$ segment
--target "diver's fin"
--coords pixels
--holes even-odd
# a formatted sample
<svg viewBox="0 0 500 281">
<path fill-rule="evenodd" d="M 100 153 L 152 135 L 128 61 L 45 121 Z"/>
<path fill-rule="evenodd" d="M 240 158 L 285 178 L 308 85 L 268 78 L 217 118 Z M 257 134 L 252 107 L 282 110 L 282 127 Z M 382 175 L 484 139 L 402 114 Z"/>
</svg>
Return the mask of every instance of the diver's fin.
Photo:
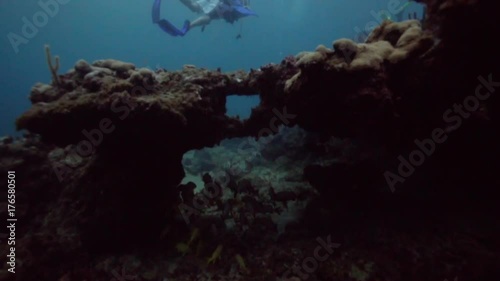
<svg viewBox="0 0 500 281">
<path fill-rule="evenodd" d="M 258 16 L 255 12 L 244 6 L 243 6 L 238 5 L 233 7 L 237 12 L 244 16 Z"/>
<path fill-rule="evenodd" d="M 167 20 L 163 19 L 159 21 L 158 24 L 162 30 L 169 34 L 173 36 L 184 36 L 189 30 L 190 22 L 186 20 L 182 29 L 179 29 L 177 28 Z"/>
<path fill-rule="evenodd" d="M 183 34 L 181 35 L 185 35 L 190 29 L 190 26 L 191 24 L 189 20 L 185 20 L 183 27 L 181 31 Z"/>
<path fill-rule="evenodd" d="M 173 36 L 184 36 L 189 30 L 190 26 L 190 22 L 186 20 L 184 23 L 183 28 L 181 29 L 176 28 L 172 23 L 165 19 L 160 19 L 160 14 L 161 0 L 155 0 L 152 10 L 152 17 L 153 23 L 158 24 L 162 30 L 169 34 Z"/>
<path fill-rule="evenodd" d="M 152 13 L 152 17 L 153 23 L 158 23 L 160 20 L 160 12 L 161 0 L 155 0 L 154 5 L 153 3 Z"/>
<path fill-rule="evenodd" d="M 246 3 L 246 1 L 244 6 L 244 2 L 243 4 L 241 0 L 232 0 L 232 2 L 231 7 L 242 16 L 244 17 L 247 16 L 259 16 L 247 6 L 245 5 L 249 3 Z"/>
</svg>

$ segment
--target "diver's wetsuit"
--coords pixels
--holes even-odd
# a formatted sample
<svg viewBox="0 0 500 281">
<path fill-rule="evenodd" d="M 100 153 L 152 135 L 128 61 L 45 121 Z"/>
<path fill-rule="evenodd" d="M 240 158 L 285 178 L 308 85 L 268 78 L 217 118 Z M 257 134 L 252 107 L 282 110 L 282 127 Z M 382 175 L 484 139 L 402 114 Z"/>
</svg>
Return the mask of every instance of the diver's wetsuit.
<svg viewBox="0 0 500 281">
<path fill-rule="evenodd" d="M 234 23 L 240 16 L 241 18 L 241 14 L 229 4 L 228 4 L 223 1 L 223 2 L 219 3 L 211 12 L 207 14 L 210 18 L 211 19 L 223 19 L 230 23 Z"/>
</svg>

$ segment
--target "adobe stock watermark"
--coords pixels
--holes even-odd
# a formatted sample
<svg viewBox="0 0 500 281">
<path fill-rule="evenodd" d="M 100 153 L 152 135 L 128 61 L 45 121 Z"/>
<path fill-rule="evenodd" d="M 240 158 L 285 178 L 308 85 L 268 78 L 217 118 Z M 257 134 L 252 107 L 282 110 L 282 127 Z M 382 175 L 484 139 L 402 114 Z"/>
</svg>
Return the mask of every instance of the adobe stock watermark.
<svg viewBox="0 0 500 281">
<path fill-rule="evenodd" d="M 211 182 L 205 185 L 201 192 L 195 194 L 190 205 L 185 202 L 179 203 L 178 208 L 186 224 L 189 225 L 190 223 L 190 217 L 194 215 L 198 216 L 201 215 L 204 210 L 209 207 L 210 201 L 222 196 L 222 185 L 227 185 L 230 177 L 223 171 L 224 175 L 218 176 L 216 174 L 214 181 Z M 223 183 L 219 185 L 220 179 L 224 179 Z"/>
<path fill-rule="evenodd" d="M 365 25 L 363 29 L 358 26 L 354 27 L 353 29 L 355 33 L 353 40 L 355 42 L 365 42 L 371 32 L 378 26 L 386 19 L 392 18 L 398 15 L 403 12 L 407 5 L 408 5 L 409 1 L 402 2 L 398 0 L 389 0 L 387 4 L 386 10 L 379 10 L 377 13 L 375 10 L 371 10 L 370 13 L 374 20 L 368 21 Z M 351 62 L 356 51 L 351 48 L 343 48 L 341 50 L 344 57 L 349 64 Z"/>
<path fill-rule="evenodd" d="M 453 126 L 448 127 L 446 131 L 442 128 L 435 128 L 431 133 L 430 137 L 422 140 L 416 139 L 414 142 L 417 148 L 409 153 L 407 159 L 401 155 L 398 156 L 399 163 L 397 171 L 397 174 L 390 171 L 385 171 L 384 176 L 391 191 L 394 192 L 396 183 L 402 183 L 415 172 L 415 167 L 419 167 L 425 162 L 426 158 L 431 156 L 435 152 L 437 144 L 443 144 L 448 138 L 448 133 L 455 131 L 462 125 L 464 119 L 468 119 L 474 111 L 478 110 L 481 102 L 487 100 L 496 89 L 495 88 L 500 86 L 500 82 L 493 81 L 491 73 L 486 80 L 482 75 L 477 78 L 479 82 L 475 90 L 474 95 L 470 95 L 465 98 L 461 104 L 454 104 L 453 107 L 445 111 L 443 115 L 443 120 L 447 123 Z"/>
<path fill-rule="evenodd" d="M 21 28 L 21 34 L 10 32 L 6 35 L 15 53 L 19 53 L 19 46 L 22 44 L 28 44 L 30 39 L 33 39 L 38 33 L 40 28 L 45 27 L 48 23 L 50 18 L 54 17 L 59 13 L 60 9 L 60 5 L 65 5 L 72 0 L 39 0 L 38 5 L 41 9 L 33 14 L 30 18 L 23 16 L 21 20 L 23 24 Z"/>
<path fill-rule="evenodd" d="M 71 158 L 73 163 L 79 163 L 76 165 L 72 166 L 60 161 L 52 163 L 52 167 L 59 181 L 62 182 L 67 174 L 70 173 L 80 165 L 82 164 L 83 158 L 88 158 L 94 153 L 96 148 L 102 144 L 105 136 L 111 134 L 116 128 L 116 127 L 111 118 L 102 118 L 98 123 L 96 128 L 89 130 L 83 129 L 81 132 L 84 137 L 76 146 L 73 150 L 68 153 L 64 158 Z M 120 102 L 116 99 L 111 104 L 111 112 L 117 115 L 119 121 L 123 121 L 129 116 L 132 110 L 137 105 L 131 98 Z M 131 89 L 131 95 L 136 96 L 143 96 L 147 94 L 147 90 L 151 90 L 154 89 L 153 85 L 149 85 L 147 79 L 143 79 L 143 86 L 137 85 Z"/>
<path fill-rule="evenodd" d="M 361 35 L 366 39 L 370 33 L 386 19 L 392 18 L 403 12 L 409 1 L 404 1 L 404 3 L 398 0 L 389 0 L 387 4 L 387 10 L 381 10 L 377 12 L 373 10 L 369 11 L 374 20 L 366 23 L 363 30 L 359 27 L 354 27 L 354 31 L 356 32 L 355 39 L 358 39 Z"/>
<path fill-rule="evenodd" d="M 296 263 L 289 269 L 283 273 L 282 278 L 288 278 L 292 275 L 298 276 L 301 280 L 305 280 L 309 278 L 309 275 L 316 271 L 319 266 L 319 262 L 323 262 L 327 260 L 331 256 L 334 251 L 334 249 L 338 248 L 342 245 L 337 243 L 332 243 L 331 239 L 331 235 L 328 235 L 325 242 L 325 240 L 319 237 L 315 240 L 320 244 L 314 249 L 313 255 L 305 258 L 300 265 Z"/>
<path fill-rule="evenodd" d="M 259 139 L 263 137 L 267 137 L 274 134 L 279 132 L 279 125 L 289 125 L 291 121 L 298 116 L 295 114 L 288 113 L 286 106 L 280 111 L 276 108 L 273 108 L 272 111 L 274 115 L 269 122 L 269 126 L 260 129 L 257 135 Z M 254 149 L 258 150 L 259 146 L 258 142 L 253 138 L 248 138 L 244 141 L 238 145 L 238 153 L 243 154 L 244 152 L 244 147 L 248 145 L 252 146 Z M 251 162 L 257 155 L 253 154 L 245 160 L 248 162 Z M 265 139 L 263 144 L 267 144 Z"/>
</svg>

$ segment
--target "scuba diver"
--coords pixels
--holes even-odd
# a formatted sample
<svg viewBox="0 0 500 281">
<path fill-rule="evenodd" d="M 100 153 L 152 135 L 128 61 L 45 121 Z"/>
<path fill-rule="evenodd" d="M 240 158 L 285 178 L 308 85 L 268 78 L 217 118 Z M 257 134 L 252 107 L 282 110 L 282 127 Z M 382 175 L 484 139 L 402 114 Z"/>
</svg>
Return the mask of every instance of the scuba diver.
<svg viewBox="0 0 500 281">
<path fill-rule="evenodd" d="M 224 19 L 226 22 L 233 23 L 239 19 L 248 16 L 256 16 L 257 14 L 246 6 L 249 0 L 179 0 L 192 11 L 204 14 L 191 22 L 186 20 L 182 28 L 180 29 L 176 28 L 172 23 L 165 19 L 160 19 L 160 10 L 161 0 L 155 0 L 153 5 L 152 14 L 153 23 L 158 24 L 162 30 L 172 36 L 183 36 L 191 29 L 198 26 L 201 26 L 203 31 L 205 26 L 215 19 Z"/>
</svg>

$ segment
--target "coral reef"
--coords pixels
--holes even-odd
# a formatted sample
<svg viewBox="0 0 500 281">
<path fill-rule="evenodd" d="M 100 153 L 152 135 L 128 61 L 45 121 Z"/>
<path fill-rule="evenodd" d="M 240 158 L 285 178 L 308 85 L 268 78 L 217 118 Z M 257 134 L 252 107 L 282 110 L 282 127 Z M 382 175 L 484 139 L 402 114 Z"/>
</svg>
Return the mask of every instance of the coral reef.
<svg viewBox="0 0 500 281">
<path fill-rule="evenodd" d="M 54 81 L 50 85 L 38 83 L 31 90 L 32 107 L 16 120 L 17 128 L 29 131 L 24 137 L 0 139 L 0 172 L 15 170 L 19 175 L 17 194 L 17 263 L 17 280 L 267 280 L 455 280 L 498 280 L 500 257 L 496 191 L 500 182 L 497 175 L 500 166 L 499 135 L 499 99 L 494 94 L 498 86 L 500 59 L 496 52 L 500 46 L 489 38 L 500 26 L 491 1 L 440 1 L 428 0 L 425 30 L 417 20 L 381 23 L 362 44 L 344 38 L 334 41 L 331 48 L 320 44 L 315 50 L 284 58 L 280 64 L 269 64 L 255 70 L 225 73 L 186 65 L 180 71 L 150 70 L 112 59 L 91 62 L 77 61 L 73 69 L 59 76 L 48 51 L 47 57 Z M 226 98 L 230 95 L 256 95 L 262 100 L 246 121 L 226 116 Z M 10 277 L 4 267 L 0 272 L 0 281 Z M 1 262 L 6 262 L 7 249 L 2 249 Z"/>
</svg>

